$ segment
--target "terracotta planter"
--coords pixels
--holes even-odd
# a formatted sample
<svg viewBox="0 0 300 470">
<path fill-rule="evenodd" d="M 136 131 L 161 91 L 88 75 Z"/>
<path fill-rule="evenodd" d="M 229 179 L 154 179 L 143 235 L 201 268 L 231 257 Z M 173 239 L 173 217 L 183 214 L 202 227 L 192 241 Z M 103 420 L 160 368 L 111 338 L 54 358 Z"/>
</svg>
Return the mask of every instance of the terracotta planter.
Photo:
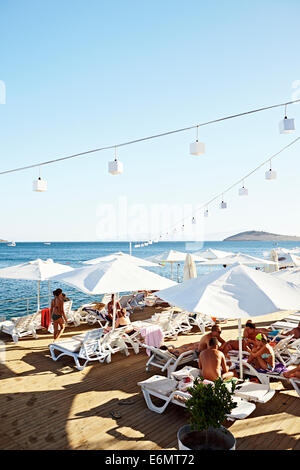
<svg viewBox="0 0 300 470">
<path fill-rule="evenodd" d="M 236 441 L 232 433 L 222 426 L 218 429 L 210 428 L 206 431 L 192 431 L 190 425 L 186 425 L 181 427 L 178 431 L 177 435 L 178 441 L 178 449 L 181 450 L 235 450 Z"/>
</svg>

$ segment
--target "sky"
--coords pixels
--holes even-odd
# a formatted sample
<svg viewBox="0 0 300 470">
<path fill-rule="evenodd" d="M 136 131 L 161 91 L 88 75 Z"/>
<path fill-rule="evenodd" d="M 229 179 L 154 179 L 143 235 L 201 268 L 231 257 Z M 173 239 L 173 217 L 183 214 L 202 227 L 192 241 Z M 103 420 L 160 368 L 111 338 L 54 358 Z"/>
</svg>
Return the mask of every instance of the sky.
<svg viewBox="0 0 300 470">
<path fill-rule="evenodd" d="M 190 126 L 257 108 L 300 99 L 299 26 L 300 0 L 203 1 L 199 0 L 153 0 L 149 1 L 119 0 L 112 2 L 97 0 L 0 0 L 0 172 L 24 166 Z M 1 217 L 0 238 L 17 241 L 84 241 L 118 239 L 143 240 L 161 234 L 167 239 L 192 238 L 217 240 L 243 230 L 259 230 L 300 236 L 299 200 L 300 141 L 275 158 L 272 164 L 277 173 L 277 180 L 265 181 L 266 166 L 244 181 L 250 193 L 247 197 L 238 197 L 238 186 L 225 194 L 228 209 L 220 210 L 219 199 L 209 206 L 209 217 L 204 219 L 201 206 L 227 188 L 300 135 L 300 103 L 287 107 L 288 117 L 295 118 L 296 132 L 285 135 L 279 133 L 278 124 L 284 116 L 284 108 L 278 108 L 199 128 L 199 140 L 207 146 L 203 156 L 190 156 L 189 145 L 196 137 L 195 129 L 116 149 L 124 168 L 122 175 L 108 174 L 108 162 L 114 160 L 114 150 L 109 150 L 41 167 L 41 176 L 47 180 L 48 190 L 42 193 L 32 191 L 32 183 L 39 175 L 38 168 L 0 176 Z M 197 224 L 190 225 L 194 213 Z"/>
</svg>

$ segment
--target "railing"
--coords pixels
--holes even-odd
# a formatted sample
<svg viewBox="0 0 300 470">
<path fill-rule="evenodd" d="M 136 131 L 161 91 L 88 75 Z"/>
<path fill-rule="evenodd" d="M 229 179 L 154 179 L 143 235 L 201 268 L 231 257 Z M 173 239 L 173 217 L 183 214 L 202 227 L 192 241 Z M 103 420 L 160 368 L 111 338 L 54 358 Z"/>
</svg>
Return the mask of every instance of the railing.
<svg viewBox="0 0 300 470">
<path fill-rule="evenodd" d="M 26 306 L 23 307 L 25 308 L 17 308 L 16 310 L 9 312 L 5 311 L 5 316 L 17 316 L 17 314 L 27 314 L 31 313 L 30 310 L 30 300 L 35 300 L 35 303 L 37 307 L 37 302 L 38 298 L 36 295 L 35 297 L 31 297 L 12 299 L 0 300 L 0 313 L 2 317 L 3 315 L 3 304 L 11 304 L 15 302 L 26 302 Z M 39 296 L 40 299 L 46 298 L 48 299 L 47 306 L 48 308 L 49 304 L 49 295 Z M 13 310 L 13 307 L 10 308 L 7 310 Z M 32 306 L 32 310 L 36 311 L 36 307 L 34 310 Z"/>
</svg>

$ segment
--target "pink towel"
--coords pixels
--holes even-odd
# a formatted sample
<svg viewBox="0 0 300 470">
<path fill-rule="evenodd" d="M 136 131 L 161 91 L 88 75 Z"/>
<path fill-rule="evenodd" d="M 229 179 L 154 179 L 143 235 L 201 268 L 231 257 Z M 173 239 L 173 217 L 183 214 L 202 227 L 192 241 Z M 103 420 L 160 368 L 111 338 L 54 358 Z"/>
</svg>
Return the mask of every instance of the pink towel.
<svg viewBox="0 0 300 470">
<path fill-rule="evenodd" d="M 163 334 L 161 328 L 157 325 L 151 325 L 151 326 L 143 328 L 140 330 L 140 334 L 145 338 L 145 344 L 151 346 L 159 348 L 161 345 L 163 338 Z M 151 355 L 151 351 L 147 349 L 146 350 L 146 351 L 149 357 Z"/>
</svg>

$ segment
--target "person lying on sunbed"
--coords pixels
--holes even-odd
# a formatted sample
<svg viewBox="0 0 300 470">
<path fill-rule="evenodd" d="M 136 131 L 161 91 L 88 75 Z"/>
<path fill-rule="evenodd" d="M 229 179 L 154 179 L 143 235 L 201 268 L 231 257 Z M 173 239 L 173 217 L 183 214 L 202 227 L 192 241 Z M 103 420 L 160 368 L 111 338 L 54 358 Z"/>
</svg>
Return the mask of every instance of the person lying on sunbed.
<svg viewBox="0 0 300 470">
<path fill-rule="evenodd" d="M 282 372 L 284 373 L 282 375 L 287 378 L 296 378 L 300 379 L 300 363 L 298 366 L 286 372 Z"/>
<path fill-rule="evenodd" d="M 225 340 L 222 339 L 220 335 L 221 335 L 221 329 L 219 325 L 213 325 L 211 328 L 211 332 L 204 335 L 201 339 L 199 343 L 198 349 L 199 353 L 200 353 L 209 347 L 209 342 L 211 338 L 215 337 L 220 344 L 221 342 L 221 345 L 225 344 Z"/>
<path fill-rule="evenodd" d="M 282 336 L 288 336 L 293 335 L 295 339 L 299 339 L 300 337 L 300 322 L 299 320 L 298 326 L 291 330 L 286 332 L 287 333 L 282 333 Z"/>
<path fill-rule="evenodd" d="M 243 338 L 245 341 L 248 347 L 252 348 L 252 347 L 257 345 L 256 342 L 256 337 L 260 332 L 266 335 L 272 330 L 269 330 L 265 328 L 257 328 L 255 324 L 251 321 L 253 320 L 248 320 L 245 326 L 243 334 Z"/>
<path fill-rule="evenodd" d="M 225 342 L 219 349 L 220 351 L 224 353 L 225 357 L 227 358 L 229 357 L 228 353 L 230 352 L 228 351 L 234 350 L 238 351 L 239 349 L 239 341 L 238 339 L 236 340 L 230 340 Z M 250 348 L 247 344 L 247 343 L 243 338 L 242 343 L 242 350 L 247 352 L 250 353 L 251 353 L 251 349 Z"/>
<path fill-rule="evenodd" d="M 257 346 L 253 348 L 247 362 L 251 364 L 256 368 L 272 371 L 275 366 L 275 357 L 273 349 L 270 345 L 269 341 L 265 335 L 260 332 L 256 337 L 257 342 Z"/>
<path fill-rule="evenodd" d="M 232 378 L 236 374 L 229 370 L 225 358 L 224 354 L 218 350 L 218 341 L 217 337 L 210 338 L 208 348 L 204 350 L 200 353 L 199 360 L 199 368 L 204 379 L 214 381 L 220 378 L 224 379 L 224 380 Z"/>
<path fill-rule="evenodd" d="M 161 350 L 162 349 L 168 350 L 171 353 L 178 357 L 183 353 L 189 351 L 195 351 L 197 355 L 199 354 L 198 347 L 199 343 L 197 340 L 197 342 L 185 344 L 178 347 L 174 348 L 170 346 L 170 347 L 165 346 L 161 346 Z"/>
</svg>

